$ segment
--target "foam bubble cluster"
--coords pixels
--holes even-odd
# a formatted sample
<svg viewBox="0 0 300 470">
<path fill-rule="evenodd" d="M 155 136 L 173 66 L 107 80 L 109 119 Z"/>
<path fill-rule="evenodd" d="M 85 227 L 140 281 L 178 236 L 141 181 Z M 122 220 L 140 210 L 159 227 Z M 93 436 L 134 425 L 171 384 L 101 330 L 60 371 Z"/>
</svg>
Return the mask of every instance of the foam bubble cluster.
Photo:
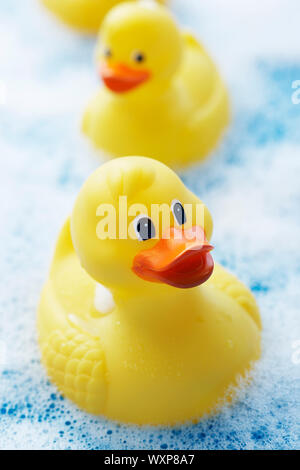
<svg viewBox="0 0 300 470">
<path fill-rule="evenodd" d="M 252 384 L 241 391 L 233 406 L 224 407 L 220 413 L 197 424 L 170 428 L 140 428 L 116 424 L 86 414 L 62 397 L 48 380 L 41 364 L 36 339 L 36 310 L 41 288 L 47 274 L 55 239 L 83 181 L 99 163 L 78 132 L 81 111 L 98 84 L 92 70 L 92 56 L 94 41 L 69 32 L 47 16 L 35 1 L 0 0 L 1 27 L 0 70 L 0 190 L 1 198 L 0 213 L 1 227 L 0 260 L 1 271 L 0 298 L 0 448 L 29 449 L 288 449 L 299 448 L 300 332 L 299 308 L 300 302 L 300 184 L 300 106 L 292 103 L 292 82 L 300 79 L 300 64 L 298 55 L 300 6 L 298 0 L 266 0 L 260 3 L 213 0 L 206 2 L 176 0 L 174 11 L 183 22 L 192 26 L 214 55 L 230 87 L 233 103 L 233 123 L 222 145 L 209 161 L 181 174 L 184 181 L 210 207 L 215 223 L 213 241 L 216 260 L 235 272 L 254 292 L 260 305 L 263 322 L 263 354 L 255 369 Z"/>
</svg>

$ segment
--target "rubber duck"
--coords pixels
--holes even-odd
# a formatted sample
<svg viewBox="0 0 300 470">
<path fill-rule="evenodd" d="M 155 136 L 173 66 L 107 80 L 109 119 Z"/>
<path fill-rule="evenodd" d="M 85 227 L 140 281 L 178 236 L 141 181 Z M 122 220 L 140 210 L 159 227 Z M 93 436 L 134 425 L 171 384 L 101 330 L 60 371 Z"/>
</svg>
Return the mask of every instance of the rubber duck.
<svg viewBox="0 0 300 470">
<path fill-rule="evenodd" d="M 45 7 L 49 9 L 52 13 L 64 23 L 73 28 L 89 33 L 95 33 L 98 31 L 104 17 L 110 9 L 119 3 L 125 0 L 41 0 Z M 165 3 L 167 0 L 155 0 L 161 3 Z"/>
<path fill-rule="evenodd" d="M 215 66 L 203 47 L 190 32 L 180 30 L 168 9 L 155 3 L 142 2 L 138 3 L 124 3 L 112 9 L 104 20 L 96 53 L 97 66 L 104 85 L 89 104 L 85 112 L 82 125 L 83 133 L 89 137 L 95 147 L 100 149 L 110 157 L 130 155 L 142 155 L 155 158 L 174 168 L 185 166 L 208 155 L 218 142 L 229 120 L 228 94 Z"/>
<path fill-rule="evenodd" d="M 43 361 L 50 377 L 64 395 L 86 411 L 125 423 L 170 425 L 199 419 L 233 398 L 236 385 L 260 356 L 260 316 L 254 297 L 244 285 L 222 267 L 214 263 L 211 252 L 212 218 L 205 205 L 187 189 L 174 171 L 156 160 L 143 157 L 125 157 L 106 162 L 90 176 L 80 191 L 70 218 L 66 222 L 59 236 L 49 277 L 43 289 L 38 312 L 38 332 Z"/>
</svg>

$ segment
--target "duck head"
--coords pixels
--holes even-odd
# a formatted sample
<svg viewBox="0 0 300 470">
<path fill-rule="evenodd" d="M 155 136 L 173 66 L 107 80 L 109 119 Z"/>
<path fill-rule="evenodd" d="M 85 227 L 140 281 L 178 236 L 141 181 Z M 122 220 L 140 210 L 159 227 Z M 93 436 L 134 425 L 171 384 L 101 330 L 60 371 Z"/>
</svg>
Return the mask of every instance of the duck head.
<svg viewBox="0 0 300 470">
<path fill-rule="evenodd" d="M 96 52 L 96 60 L 100 75 L 107 88 L 113 92 L 121 94 L 137 89 L 141 89 L 150 84 L 154 87 L 166 82 L 174 74 L 180 63 L 182 51 L 182 41 L 179 30 L 170 12 L 164 7 L 156 3 L 144 2 L 127 2 L 112 9 L 106 17 L 103 23 Z"/>
<path fill-rule="evenodd" d="M 71 230 L 74 246 L 83 267 L 96 281 L 105 285 L 113 290 L 120 289 L 138 289 L 149 288 L 150 283 L 172 286 L 178 288 L 191 288 L 204 283 L 212 273 L 214 264 L 211 254 L 212 247 L 209 243 L 212 231 L 212 220 L 209 212 L 202 202 L 187 189 L 175 173 L 162 163 L 152 159 L 141 157 L 123 157 L 106 163 L 93 173 L 86 182 L 80 192 L 71 217 Z"/>
</svg>

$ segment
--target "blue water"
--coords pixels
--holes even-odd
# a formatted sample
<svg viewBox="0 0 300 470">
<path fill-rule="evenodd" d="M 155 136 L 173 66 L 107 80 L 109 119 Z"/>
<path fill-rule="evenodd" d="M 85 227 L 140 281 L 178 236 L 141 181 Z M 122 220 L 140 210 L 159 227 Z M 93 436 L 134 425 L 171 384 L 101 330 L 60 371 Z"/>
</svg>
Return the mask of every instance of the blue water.
<svg viewBox="0 0 300 470">
<path fill-rule="evenodd" d="M 0 305 L 0 448 L 89 449 L 296 449 L 300 442 L 300 321 L 299 316 L 300 294 L 300 106 L 292 103 L 292 81 L 300 79 L 300 58 L 293 50 L 293 38 L 300 35 L 292 20 L 287 22 L 286 2 L 273 0 L 279 10 L 268 9 L 269 22 L 266 31 L 246 0 L 241 7 L 231 0 L 223 10 L 220 1 L 194 2 L 177 1 L 175 10 L 180 20 L 191 25 L 212 51 L 228 83 L 233 105 L 233 122 L 222 144 L 205 164 L 180 173 L 183 180 L 210 207 L 215 223 L 214 239 L 215 259 L 236 273 L 253 291 L 259 303 L 263 320 L 263 355 L 256 368 L 252 384 L 240 393 L 238 400 L 218 414 L 197 424 L 170 429 L 130 427 L 116 424 L 85 414 L 61 396 L 47 378 L 39 360 L 35 325 L 36 309 L 42 285 L 46 277 L 56 237 L 82 183 L 90 172 L 101 162 L 79 134 L 80 117 L 85 104 L 98 85 L 92 62 L 94 39 L 81 37 L 66 30 L 47 16 L 34 0 L 0 0 L 1 31 L 0 68 L 0 231 L 0 264 L 1 268 Z M 291 18 L 300 17 L 300 5 L 290 0 Z M 236 20 L 245 8 L 250 26 Z M 286 45 L 278 42 L 278 25 L 286 40 Z"/>
</svg>

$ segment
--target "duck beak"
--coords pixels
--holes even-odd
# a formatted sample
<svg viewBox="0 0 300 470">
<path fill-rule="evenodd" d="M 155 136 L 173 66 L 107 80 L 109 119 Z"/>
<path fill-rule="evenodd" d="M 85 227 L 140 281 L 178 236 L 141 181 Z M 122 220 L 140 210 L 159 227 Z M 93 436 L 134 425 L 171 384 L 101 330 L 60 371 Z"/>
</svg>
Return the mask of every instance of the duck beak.
<svg viewBox="0 0 300 470">
<path fill-rule="evenodd" d="M 107 62 L 103 62 L 100 66 L 100 76 L 106 86 L 112 91 L 118 93 L 123 93 L 131 90 L 135 88 L 149 79 L 151 75 L 149 70 L 143 69 L 135 69 L 123 64 L 108 64 Z"/>
<path fill-rule="evenodd" d="M 210 252 L 214 248 L 207 242 L 204 231 L 200 226 L 195 226 L 187 230 L 179 229 L 174 227 L 170 228 L 168 232 L 153 248 L 142 251 L 135 256 L 132 269 L 136 275 L 145 280 L 152 282 L 164 283 L 179 288 L 190 288 L 198 286 L 208 280 L 212 273 L 214 266 L 214 262 Z"/>
</svg>

